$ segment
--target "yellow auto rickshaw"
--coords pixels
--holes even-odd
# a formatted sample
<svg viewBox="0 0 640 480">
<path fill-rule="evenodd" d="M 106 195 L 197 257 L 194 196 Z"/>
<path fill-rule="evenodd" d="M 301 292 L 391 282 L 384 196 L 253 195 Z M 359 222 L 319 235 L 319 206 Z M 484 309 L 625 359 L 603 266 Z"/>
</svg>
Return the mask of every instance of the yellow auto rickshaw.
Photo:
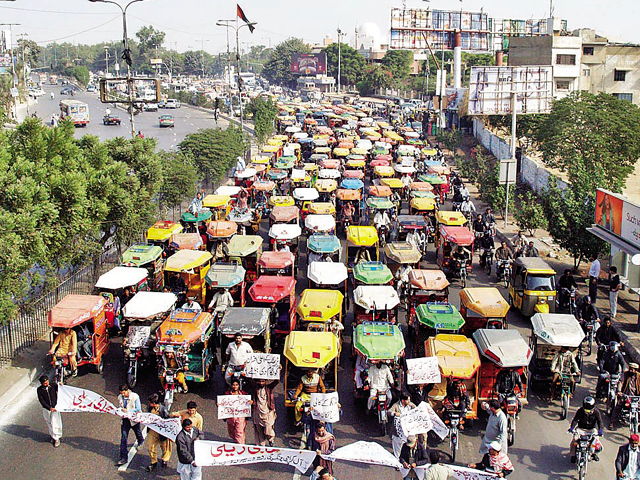
<svg viewBox="0 0 640 480">
<path fill-rule="evenodd" d="M 224 195 L 207 195 L 203 200 L 203 207 L 208 208 L 213 212 L 213 220 L 225 220 L 231 209 L 230 204 L 231 197 Z"/>
<path fill-rule="evenodd" d="M 344 296 L 340 291 L 336 290 L 312 289 L 306 289 L 302 293 L 296 309 L 297 319 L 297 324 L 296 329 L 304 331 L 326 331 L 334 333 L 341 341 L 343 326 L 342 320 Z"/>
<path fill-rule="evenodd" d="M 147 230 L 147 243 L 161 247 L 166 252 L 168 249 L 170 241 L 172 235 L 183 231 L 183 226 L 179 223 L 168 221 L 158 221 Z"/>
<path fill-rule="evenodd" d="M 164 270 L 165 272 L 165 285 L 172 285 L 171 274 L 173 273 L 178 275 L 184 279 L 187 291 L 186 298 L 192 297 L 201 304 L 205 301 L 206 291 L 206 286 L 205 277 L 211 265 L 212 255 L 206 251 L 185 250 L 178 250 L 176 253 L 167 259 Z"/>
<path fill-rule="evenodd" d="M 555 277 L 556 273 L 553 268 L 540 258 L 536 257 L 519 257 L 513 263 L 509 292 L 509 299 L 510 305 L 519 310 L 526 316 L 531 316 L 536 313 L 555 313 L 555 304 L 556 292 Z"/>
<path fill-rule="evenodd" d="M 470 337 L 478 329 L 508 329 L 507 316 L 510 307 L 507 302 L 502 296 L 497 288 L 493 287 L 476 287 L 472 288 L 465 288 L 460 291 L 460 313 L 466 321 L 461 332 Z"/>
<path fill-rule="evenodd" d="M 372 226 L 361 226 L 353 225 L 348 227 L 347 232 L 347 265 L 350 270 L 355 264 L 361 261 L 379 261 L 379 239 L 376 228 Z"/>
</svg>

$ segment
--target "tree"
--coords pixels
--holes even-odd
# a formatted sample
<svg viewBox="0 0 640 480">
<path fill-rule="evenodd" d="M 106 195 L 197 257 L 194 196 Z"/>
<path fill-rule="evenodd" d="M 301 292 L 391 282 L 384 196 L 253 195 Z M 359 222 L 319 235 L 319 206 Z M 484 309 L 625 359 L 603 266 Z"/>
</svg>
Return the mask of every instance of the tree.
<svg viewBox="0 0 640 480">
<path fill-rule="evenodd" d="M 24 54 L 25 62 L 35 68 L 38 65 L 41 52 L 41 48 L 35 41 L 23 38 L 18 40 L 18 51 L 21 52 L 24 50 Z"/>
<path fill-rule="evenodd" d="M 144 55 L 145 54 L 153 50 L 157 47 L 161 47 L 164 42 L 166 36 L 165 32 L 157 30 L 152 26 L 144 26 L 136 33 L 139 43 L 140 53 Z"/>
<path fill-rule="evenodd" d="M 240 128 L 230 125 L 225 131 L 219 128 L 213 129 L 205 129 L 186 136 L 182 142 L 178 145 L 179 151 L 190 156 L 201 175 L 208 180 L 213 181 L 218 180 L 226 175 L 235 162 L 237 157 L 243 155 L 244 149 L 242 134 Z"/>
<path fill-rule="evenodd" d="M 388 50 L 385 54 L 381 62 L 384 68 L 390 71 L 395 81 L 399 82 L 406 79 L 410 75 L 413 62 L 413 52 L 408 50 Z"/>
<path fill-rule="evenodd" d="M 274 124 L 278 111 L 277 105 L 271 99 L 267 100 L 261 97 L 254 97 L 249 103 L 246 108 L 246 113 L 253 115 L 253 119 L 257 140 L 260 145 L 264 144 L 269 135 L 273 134 L 274 128 Z"/>
<path fill-rule="evenodd" d="M 75 66 L 72 70 L 72 74 L 75 79 L 82 85 L 87 85 L 90 80 L 90 72 L 86 66 Z"/>
<path fill-rule="evenodd" d="M 378 89 L 390 88 L 394 82 L 391 74 L 389 71 L 385 70 L 378 64 L 372 64 L 374 65 L 367 66 L 364 72 L 362 79 L 357 84 L 357 89 L 361 95 L 368 95 L 374 93 Z"/>
<path fill-rule="evenodd" d="M 340 46 L 340 85 L 355 85 L 361 79 L 366 66 L 365 58 L 356 50 L 343 42 Z M 338 43 L 332 43 L 321 51 L 327 55 L 327 75 L 333 77 L 337 77 L 338 67 Z"/>
<path fill-rule="evenodd" d="M 292 86 L 295 81 L 295 76 L 291 72 L 291 59 L 294 54 L 306 53 L 310 53 L 310 47 L 302 39 L 296 38 L 291 38 L 279 44 L 278 44 L 272 52 L 268 61 L 264 64 L 264 68 L 262 74 L 268 81 L 279 85 Z"/>
<path fill-rule="evenodd" d="M 169 208 L 174 208 L 180 205 L 186 196 L 187 198 L 195 196 L 198 173 L 193 161 L 189 156 L 179 152 L 161 152 L 160 157 L 162 165 L 163 175 L 163 180 L 159 195 L 160 204 L 164 207 Z"/>
<path fill-rule="evenodd" d="M 518 208 L 514 210 L 514 218 L 516 223 L 521 230 L 527 230 L 532 237 L 536 229 L 543 228 L 543 229 L 547 228 L 548 223 L 545 214 L 543 206 L 537 198 L 532 192 L 528 191 L 526 193 L 520 196 Z"/>
</svg>

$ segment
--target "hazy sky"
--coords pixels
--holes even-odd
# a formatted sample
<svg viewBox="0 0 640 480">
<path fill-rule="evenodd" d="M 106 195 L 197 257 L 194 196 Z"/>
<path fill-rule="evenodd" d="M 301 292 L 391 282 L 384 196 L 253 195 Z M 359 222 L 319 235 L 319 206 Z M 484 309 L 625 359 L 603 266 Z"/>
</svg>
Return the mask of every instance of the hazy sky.
<svg viewBox="0 0 640 480">
<path fill-rule="evenodd" d="M 374 22 L 379 26 L 384 37 L 388 38 L 390 7 L 403 5 L 401 1 L 371 0 L 240 0 L 240 4 L 250 21 L 259 23 L 254 33 L 250 34 L 246 28 L 241 29 L 240 41 L 253 45 L 274 45 L 294 35 L 312 43 L 321 42 L 326 35 L 334 36 L 338 23 L 348 35 L 346 40 L 352 42 L 355 27 L 365 22 Z M 32 40 L 45 43 L 50 41 L 84 43 L 121 39 L 122 27 L 120 11 L 115 5 L 92 3 L 87 0 L 17 0 L 13 2 L 0 2 L 1 23 L 21 23 L 13 28 L 14 34 L 27 33 Z M 234 1 L 212 0 L 145 0 L 130 7 L 127 15 L 130 38 L 143 25 L 151 25 L 166 32 L 165 48 L 176 48 L 180 51 L 203 48 L 213 54 L 226 50 L 226 33 L 224 28 L 214 26 L 218 19 L 235 19 L 236 5 Z M 638 26 L 639 0 L 554 0 L 554 15 L 568 20 L 569 30 L 581 27 L 595 28 L 598 33 L 616 41 L 640 43 L 640 30 Z M 550 0 L 462 0 L 433 0 L 429 3 L 417 0 L 406 0 L 407 7 L 443 9 L 460 8 L 471 11 L 479 11 L 482 7 L 491 17 L 521 19 L 549 17 Z M 123 6 L 129 0 L 118 0 Z"/>
</svg>

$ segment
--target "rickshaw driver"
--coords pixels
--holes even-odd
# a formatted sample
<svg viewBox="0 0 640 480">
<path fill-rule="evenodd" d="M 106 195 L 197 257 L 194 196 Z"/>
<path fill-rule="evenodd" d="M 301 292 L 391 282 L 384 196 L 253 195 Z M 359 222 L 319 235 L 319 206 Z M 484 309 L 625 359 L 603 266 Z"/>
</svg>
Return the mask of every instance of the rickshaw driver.
<svg viewBox="0 0 640 480">
<path fill-rule="evenodd" d="M 176 294 L 178 297 L 178 303 L 185 302 L 187 290 L 185 280 L 176 272 L 172 272 L 169 281 L 169 285 L 172 293 Z"/>
<path fill-rule="evenodd" d="M 397 286 L 398 297 L 402 297 L 405 295 L 402 295 L 403 289 L 402 290 L 403 285 L 407 285 L 409 281 L 409 276 L 413 269 L 411 265 L 407 264 L 403 264 L 400 270 L 396 270 Z"/>
<path fill-rule="evenodd" d="M 308 255 L 308 263 L 310 264 L 314 262 L 322 262 L 323 260 L 323 254 L 314 252 L 315 251 L 310 251 Z"/>
<path fill-rule="evenodd" d="M 353 222 L 353 217 L 355 213 L 355 209 L 354 205 L 350 202 L 349 203 L 348 201 L 343 204 L 342 208 L 342 212 L 343 218 L 348 220 L 351 225 Z"/>
<path fill-rule="evenodd" d="M 71 328 L 65 328 L 58 333 L 48 353 L 54 357 L 54 360 L 60 358 L 68 357 L 69 365 L 71 369 L 71 374 L 74 378 L 77 374 L 77 361 L 76 357 L 77 351 L 77 333 Z"/>
<path fill-rule="evenodd" d="M 362 246 L 358 251 L 355 257 L 355 259 L 354 264 L 358 264 L 361 262 L 371 262 L 371 257 L 369 252 L 366 247 Z"/>
<path fill-rule="evenodd" d="M 389 216 L 386 210 L 378 210 L 375 215 L 373 222 L 380 237 L 380 231 L 382 227 L 386 227 L 387 232 L 391 231 L 390 225 L 391 227 L 391 221 Z"/>
<path fill-rule="evenodd" d="M 467 249 L 462 246 L 458 246 L 458 247 L 452 256 L 459 266 L 463 265 L 463 262 L 468 262 L 471 257 L 471 252 Z"/>
<path fill-rule="evenodd" d="M 574 353 L 566 347 L 562 347 L 558 353 L 554 357 L 551 364 L 551 371 L 553 372 L 553 376 L 551 388 L 551 398 L 554 399 L 556 385 L 559 384 L 562 376 L 567 376 L 571 385 L 571 392 L 573 392 L 575 388 L 575 382 L 574 375 L 580 375 L 580 370 L 577 362 Z"/>
<path fill-rule="evenodd" d="M 386 392 L 386 405 L 388 409 L 391 398 L 391 388 L 396 383 L 388 365 L 382 362 L 375 362 L 369 369 L 369 376 L 370 388 L 369 397 L 367 403 L 367 411 L 370 412 L 374 405 L 378 392 Z"/>
<path fill-rule="evenodd" d="M 228 310 L 234 304 L 234 300 L 231 294 L 228 289 L 221 288 L 217 290 L 208 306 L 208 310 L 211 312 L 215 312 L 216 315 L 222 314 Z"/>
<path fill-rule="evenodd" d="M 228 360 L 228 366 L 225 375 L 225 381 L 230 387 L 235 367 L 240 367 L 244 368 L 251 355 L 253 354 L 253 349 L 249 343 L 243 341 L 242 333 L 237 333 L 234 338 L 234 342 L 230 343 L 225 351 L 225 355 Z"/>
<path fill-rule="evenodd" d="M 518 405 L 518 416 L 522 408 L 519 394 L 516 395 L 515 391 L 516 387 L 519 389 L 520 395 L 523 391 L 523 383 L 519 372 L 514 368 L 506 368 L 500 370 L 496 377 L 494 388 L 498 395 L 499 400 L 501 404 L 504 402 L 505 397 L 506 397 L 513 393 L 516 397 Z"/>
<path fill-rule="evenodd" d="M 460 379 L 452 379 L 448 381 L 446 389 L 446 395 L 442 402 L 443 408 L 443 415 L 445 420 L 449 420 L 449 410 L 456 410 L 455 403 L 459 403 L 459 409 L 461 413 L 460 429 L 464 431 L 464 425 L 468 408 L 471 402 L 467 392 L 466 386 L 464 384 Z"/>
<path fill-rule="evenodd" d="M 302 407 L 305 401 L 309 401 L 311 393 L 326 393 L 326 388 L 321 377 L 317 372 L 317 369 L 311 368 L 306 370 L 306 373 L 301 378 L 294 395 L 297 400 L 295 407 L 295 416 L 296 426 L 299 426 L 302 419 Z"/>
<path fill-rule="evenodd" d="M 176 371 L 175 378 L 182 388 L 184 394 L 188 393 L 188 389 L 182 365 L 178 361 L 175 355 L 174 348 L 172 345 L 169 345 L 165 348 L 163 358 L 163 362 L 165 369 L 170 369 Z M 159 377 L 164 390 L 165 384 L 165 371 L 162 371 Z"/>
<path fill-rule="evenodd" d="M 195 297 L 188 297 L 187 302 L 183 304 L 181 308 L 183 309 L 196 310 L 202 310 L 202 308 L 200 304 L 195 300 Z"/>
</svg>

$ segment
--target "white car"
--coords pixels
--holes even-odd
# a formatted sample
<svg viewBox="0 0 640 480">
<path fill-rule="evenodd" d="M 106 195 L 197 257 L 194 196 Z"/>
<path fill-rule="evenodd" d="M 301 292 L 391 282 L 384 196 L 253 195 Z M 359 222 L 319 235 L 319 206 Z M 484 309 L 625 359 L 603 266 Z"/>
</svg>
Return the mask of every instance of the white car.
<svg viewBox="0 0 640 480">
<path fill-rule="evenodd" d="M 145 103 L 144 106 L 144 110 L 147 111 L 158 111 L 158 103 Z"/>
<path fill-rule="evenodd" d="M 46 93 L 43 89 L 39 88 L 30 88 L 28 91 L 29 95 L 33 96 L 34 97 L 38 97 L 46 95 Z"/>
<path fill-rule="evenodd" d="M 168 99 L 165 104 L 165 107 L 163 108 L 180 108 L 180 102 L 175 99 Z"/>
</svg>

